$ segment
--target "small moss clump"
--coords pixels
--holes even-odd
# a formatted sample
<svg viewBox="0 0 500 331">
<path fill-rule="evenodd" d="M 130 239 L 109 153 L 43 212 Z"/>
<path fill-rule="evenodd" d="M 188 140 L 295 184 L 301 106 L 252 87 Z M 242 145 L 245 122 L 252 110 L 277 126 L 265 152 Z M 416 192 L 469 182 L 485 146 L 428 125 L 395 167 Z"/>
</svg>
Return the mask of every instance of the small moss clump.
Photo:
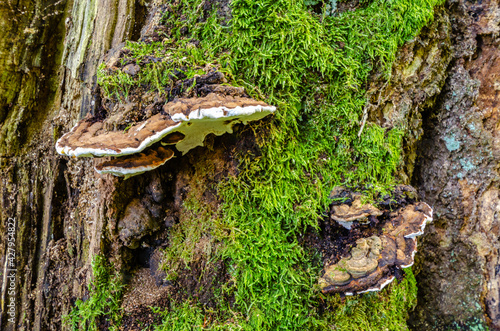
<svg viewBox="0 0 500 331">
<path fill-rule="evenodd" d="M 407 316 L 406 312 L 413 308 L 416 301 L 417 286 L 415 277 L 410 269 L 405 269 L 406 278 L 399 284 L 393 282 L 382 296 L 375 292 L 369 293 L 361 297 L 347 297 L 342 301 L 339 296 L 328 296 L 324 297 L 331 309 L 334 313 L 328 314 L 328 324 L 339 330 L 348 331 L 353 330 L 393 330 L 395 331 L 408 329 L 406 323 Z"/>
<path fill-rule="evenodd" d="M 207 205 L 198 203 L 191 194 L 184 202 L 182 212 L 180 218 L 179 223 L 173 225 L 169 232 L 169 246 L 165 249 L 163 258 L 165 262 L 162 267 L 167 275 L 166 280 L 172 281 L 177 279 L 179 271 L 188 268 L 190 263 L 201 256 L 208 260 L 217 255 L 216 249 L 215 238 L 221 237 L 216 235 L 212 220 L 215 216 L 214 211 Z"/>
<path fill-rule="evenodd" d="M 109 330 L 118 330 L 121 320 L 122 313 L 121 308 L 121 300 L 124 287 L 118 274 L 102 255 L 96 255 L 92 263 L 92 269 L 93 279 L 88 287 L 89 297 L 86 301 L 77 300 L 73 309 L 69 314 L 64 317 L 65 324 L 69 326 L 71 330 L 99 330 L 100 322 L 104 322 L 109 325 Z"/>
</svg>

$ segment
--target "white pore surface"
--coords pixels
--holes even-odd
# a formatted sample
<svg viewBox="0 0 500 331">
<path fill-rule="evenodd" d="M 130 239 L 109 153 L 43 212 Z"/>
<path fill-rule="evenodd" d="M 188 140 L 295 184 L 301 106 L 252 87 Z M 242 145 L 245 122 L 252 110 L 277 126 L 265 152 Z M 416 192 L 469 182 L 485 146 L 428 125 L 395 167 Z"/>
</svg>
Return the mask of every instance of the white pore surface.
<svg viewBox="0 0 500 331">
<path fill-rule="evenodd" d="M 349 230 L 351 230 L 351 228 L 353 224 L 353 222 L 337 221 L 335 221 L 344 227 L 345 228 Z"/>
<path fill-rule="evenodd" d="M 127 169 L 116 167 L 108 167 L 108 168 L 101 170 L 94 168 L 99 174 L 111 174 L 118 177 L 125 177 L 125 179 L 129 178 L 130 177 L 141 174 L 147 171 L 151 171 L 157 167 L 140 167 L 132 169 Z"/>
<path fill-rule="evenodd" d="M 96 167 L 95 170 L 100 174 L 111 174 L 115 176 L 128 178 L 157 168 L 166 163 L 170 158 L 159 164 L 157 165 L 140 166 L 140 167 L 131 168 L 111 167 L 107 167 L 102 170 L 98 170 Z"/>
<path fill-rule="evenodd" d="M 430 211 L 430 215 L 425 214 L 427 215 L 426 216 L 423 222 L 420 226 L 420 227 L 419 231 L 412 233 L 409 234 L 403 237 L 407 238 L 414 238 L 423 234 L 424 234 L 424 230 L 427 224 L 433 221 L 433 210 L 429 205 L 424 202 L 423 203 L 429 207 Z"/>
<path fill-rule="evenodd" d="M 177 149 L 184 154 L 191 149 L 197 146 L 202 146 L 206 135 L 212 133 L 216 135 L 221 135 L 225 133 L 232 133 L 232 126 L 236 123 L 240 123 L 247 124 L 248 122 L 258 120 L 274 112 L 277 107 L 257 105 L 257 106 L 238 107 L 229 109 L 223 106 L 221 107 L 196 110 L 192 111 L 187 117 L 183 114 L 173 114 L 172 119 L 179 123 L 175 125 L 158 132 L 141 142 L 137 148 L 128 147 L 117 151 L 109 149 L 88 148 L 65 146 L 60 146 L 61 137 L 56 144 L 56 150 L 59 154 L 76 157 L 109 156 L 121 156 L 133 154 L 140 152 L 149 146 L 159 141 L 171 132 L 180 132 L 185 134 L 185 139 L 176 144 Z M 63 137 L 70 135 L 76 130 L 77 126 L 75 125 L 70 132 L 66 133 Z M 139 129 L 147 124 L 143 123 Z"/>
<path fill-rule="evenodd" d="M 206 135 L 212 134 L 219 136 L 225 133 L 232 133 L 232 128 L 234 124 L 239 123 L 247 124 L 249 122 L 259 120 L 275 111 L 275 106 L 266 106 L 256 105 L 258 106 L 238 107 L 230 109 L 225 107 L 211 108 L 192 111 L 187 117 L 183 114 L 176 114 L 171 117 L 176 121 L 183 121 L 183 125 L 174 131 L 184 133 L 185 138 L 176 144 L 176 148 L 184 154 L 190 150 L 198 146 L 202 146 Z"/>
<path fill-rule="evenodd" d="M 340 221 L 336 220 L 337 223 L 341 225 L 345 228 L 349 230 L 351 230 L 351 228 L 353 224 L 354 221 Z M 368 218 L 361 218 L 363 219 L 354 220 L 357 221 L 361 224 L 368 224 L 369 222 Z"/>
<path fill-rule="evenodd" d="M 381 284 L 380 286 L 376 287 L 370 288 L 364 291 L 356 292 L 359 294 L 370 292 L 373 292 L 380 291 L 386 286 L 392 282 L 395 278 L 396 277 L 392 276 L 391 277 Z"/>
</svg>

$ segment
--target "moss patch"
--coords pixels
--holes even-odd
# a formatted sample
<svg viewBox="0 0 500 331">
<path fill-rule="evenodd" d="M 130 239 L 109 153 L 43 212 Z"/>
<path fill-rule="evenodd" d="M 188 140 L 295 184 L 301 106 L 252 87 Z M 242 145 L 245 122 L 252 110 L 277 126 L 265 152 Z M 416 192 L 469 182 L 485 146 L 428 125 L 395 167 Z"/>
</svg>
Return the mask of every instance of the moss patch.
<svg viewBox="0 0 500 331">
<path fill-rule="evenodd" d="M 96 255 L 92 263 L 93 280 L 88 286 L 89 296 L 86 300 L 77 300 L 73 309 L 70 314 L 64 317 L 65 323 L 69 326 L 71 330 L 98 330 L 104 327 L 110 330 L 117 330 L 121 322 L 121 316 L 122 312 L 120 308 L 123 286 L 119 275 L 114 271 L 113 266 L 109 265 L 102 255 Z"/>
<path fill-rule="evenodd" d="M 328 314 L 328 324 L 335 329 L 340 330 L 403 330 L 407 329 L 406 322 L 408 315 L 406 312 L 413 308 L 416 302 L 416 281 L 411 269 L 405 269 L 406 278 L 399 284 L 395 283 L 390 285 L 388 290 L 383 292 L 383 296 L 376 293 L 371 293 L 358 297 L 348 297 L 340 300 L 339 296 L 331 296 L 324 298 L 327 302 L 332 313 Z"/>
<path fill-rule="evenodd" d="M 296 239 L 310 226 L 316 227 L 318 215 L 329 205 L 328 193 L 335 186 L 362 186 L 374 195 L 378 192 L 385 192 L 395 184 L 395 174 L 398 168 L 403 131 L 398 128 L 387 130 L 368 124 L 358 139 L 365 98 L 365 88 L 369 74 L 375 71 L 383 72 L 388 79 L 398 47 L 416 35 L 433 17 L 433 8 L 442 0 L 375 0 L 352 12 L 326 16 L 314 14 L 303 2 L 287 0 L 232 1 L 230 24 L 218 18 L 215 7 L 207 15 L 202 0 L 179 0 L 170 5 L 165 12 L 163 24 L 168 28 L 158 34 L 158 41 L 146 41 L 128 45 L 130 52 L 123 60 L 123 65 L 133 62 L 141 64 L 141 73 L 132 78 L 122 72 L 101 72 L 99 82 L 106 92 L 116 98 L 127 98 L 129 92 L 135 88 L 148 89 L 162 93 L 172 81 L 172 73 L 179 70 L 196 73 L 214 68 L 224 73 L 232 85 L 244 86 L 250 95 L 277 106 L 278 111 L 272 120 L 250 125 L 256 133 L 260 155 L 245 154 L 240 158 L 240 174 L 220 184 L 218 193 L 224 202 L 217 223 L 222 228 L 231 230 L 220 238 L 225 243 L 220 258 L 232 260 L 231 275 L 236 286 L 236 306 L 241 322 L 228 322 L 227 328 L 238 327 L 257 330 L 306 329 L 324 328 L 353 329 L 362 321 L 360 329 L 394 329 L 394 324 L 404 328 L 407 311 L 414 303 L 416 287 L 411 275 L 405 283 L 390 290 L 348 300 L 343 304 L 335 297 L 326 298 L 328 308 L 324 314 L 320 314 L 319 292 L 315 286 L 320 268 L 314 253 L 305 252 Z M 192 313 L 177 313 L 175 323 L 201 316 L 194 304 Z M 210 323 L 197 324 L 197 328 L 221 325 L 221 320 Z M 175 325 L 170 314 L 165 317 Z M 187 304 L 181 311 L 190 310 Z"/>
</svg>

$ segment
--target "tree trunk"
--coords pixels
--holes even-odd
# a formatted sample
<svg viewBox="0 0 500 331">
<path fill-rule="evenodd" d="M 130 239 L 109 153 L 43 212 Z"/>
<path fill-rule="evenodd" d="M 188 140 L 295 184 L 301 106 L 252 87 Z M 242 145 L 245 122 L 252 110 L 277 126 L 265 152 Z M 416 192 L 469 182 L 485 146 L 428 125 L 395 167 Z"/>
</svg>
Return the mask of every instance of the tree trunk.
<svg viewBox="0 0 500 331">
<path fill-rule="evenodd" d="M 91 262 L 94 255 L 103 251 L 123 273 L 142 263 L 136 252 L 120 246 L 117 232 L 118 222 L 145 206 L 164 206 L 166 223 L 185 214 L 183 203 L 188 192 L 202 192 L 198 196 L 209 204 L 218 205 L 218 199 L 213 188 L 220 179 L 238 173 L 237 165 L 224 145 L 240 151 L 253 145 L 253 135 L 243 130 L 239 143 L 229 136 L 206 139 L 207 149 L 196 149 L 177 164 L 124 181 L 108 176 L 97 176 L 92 159 L 71 159 L 57 155 L 54 146 L 57 139 L 88 113 L 94 114 L 99 104 L 96 79 L 97 69 L 107 51 L 119 47 L 124 40 L 137 40 L 160 16 L 159 4 L 131 0 L 17 1 L 0 1 L 0 193 L 0 255 L 2 284 L 0 330 L 61 330 L 63 316 L 70 312 L 76 299 L 88 297 L 87 286 L 91 278 Z M 418 304 L 408 324 L 416 330 L 445 329 L 487 324 L 493 329 L 500 328 L 499 284 L 500 221 L 498 217 L 500 206 L 498 162 L 500 149 L 497 71 L 500 67 L 499 30 L 500 8 L 495 0 L 474 3 L 464 0 L 449 0 L 444 6 L 436 9 L 436 18 L 416 39 L 404 45 L 398 52 L 390 84 L 385 84 L 375 74 L 367 86 L 369 121 L 389 128 L 402 123 L 406 125 L 402 179 L 416 187 L 424 200 L 434 207 L 434 222 L 420 244 L 417 256 Z M 225 277 L 224 265 L 213 267 L 214 277 Z M 154 238 L 167 240 L 168 226 L 161 223 L 162 232 Z"/>
<path fill-rule="evenodd" d="M 447 69 L 447 78 L 434 107 L 423 113 L 423 138 L 416 150 L 420 150 L 413 181 L 424 199 L 434 206 L 436 220 L 424 240 L 419 261 L 419 305 L 413 316 L 412 323 L 416 329 L 427 328 L 459 327 L 466 325 L 478 325 L 484 317 L 493 329 L 500 329 L 500 259 L 500 225 L 498 215 L 500 209 L 499 182 L 499 116 L 497 83 L 500 66 L 498 40 L 500 9 L 496 1 L 474 3 L 454 1 L 449 3 L 448 10 L 451 24 L 452 60 Z"/>
</svg>

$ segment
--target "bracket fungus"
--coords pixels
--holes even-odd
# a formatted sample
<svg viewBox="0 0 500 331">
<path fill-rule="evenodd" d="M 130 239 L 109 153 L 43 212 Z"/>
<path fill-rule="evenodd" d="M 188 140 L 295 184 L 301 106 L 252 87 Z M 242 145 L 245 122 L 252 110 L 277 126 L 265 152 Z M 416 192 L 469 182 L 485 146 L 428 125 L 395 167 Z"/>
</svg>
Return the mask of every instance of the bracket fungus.
<svg viewBox="0 0 500 331">
<path fill-rule="evenodd" d="M 71 131 L 62 136 L 56 143 L 56 149 L 59 154 L 75 157 L 99 157 L 108 156 L 121 157 L 129 155 L 142 154 L 122 160 L 118 159 L 105 162 L 95 168 L 100 173 L 110 173 L 115 175 L 128 177 L 151 170 L 163 164 L 174 155 L 166 149 L 142 152 L 151 145 L 160 142 L 162 146 L 171 145 L 184 154 L 197 146 L 203 146 L 204 139 L 209 134 L 221 135 L 225 133 L 232 133 L 234 124 L 240 123 L 245 124 L 251 121 L 259 120 L 275 111 L 276 107 L 245 97 L 237 97 L 221 95 L 211 93 L 204 97 L 188 98 L 180 98 L 164 104 L 163 111 L 131 126 L 126 130 L 120 131 L 106 131 L 106 120 L 95 120 L 90 117 L 83 119 L 74 126 Z"/>
<path fill-rule="evenodd" d="M 323 293 L 342 293 L 350 295 L 380 290 L 394 280 L 397 269 L 413 266 L 417 246 L 416 237 L 422 234 L 427 223 L 432 221 L 432 208 L 426 203 L 412 201 L 393 210 L 376 211 L 376 216 L 380 218 L 378 227 L 374 228 L 370 225 L 362 224 L 363 230 L 359 226 L 354 230 L 361 234 L 366 233 L 364 237 L 358 238 L 348 253 L 334 263 L 325 263 L 324 273 L 318 281 Z M 352 207 L 359 197 L 357 194 L 353 194 L 354 200 Z M 374 216 L 372 208 L 368 208 L 370 214 Z M 346 207 L 340 210 L 348 210 Z"/>
<path fill-rule="evenodd" d="M 154 149 L 150 148 L 140 153 L 125 156 L 107 161 L 95 166 L 95 170 L 100 174 L 110 173 L 116 176 L 124 176 L 126 179 L 131 176 L 140 174 L 157 168 L 165 163 L 174 156 L 174 151 L 168 148 L 165 148 L 160 146 L 160 147 Z"/>
<path fill-rule="evenodd" d="M 381 216 L 382 212 L 377 208 L 370 204 L 363 204 L 361 200 L 362 196 L 359 194 L 353 194 L 353 200 L 351 205 L 345 204 L 337 205 L 332 206 L 332 212 L 330 218 L 336 221 L 347 229 L 351 229 L 353 222 L 356 221 L 363 223 L 368 223 L 368 216 Z"/>
<path fill-rule="evenodd" d="M 211 133 L 217 135 L 221 135 L 225 133 L 232 133 L 232 127 L 238 123 L 246 124 L 251 121 L 259 120 L 275 111 L 276 108 L 265 103 L 248 98 L 242 97 L 234 97 L 222 96 L 212 93 L 203 98 L 199 98 L 179 99 L 175 102 L 165 104 L 163 109 L 165 113 L 169 114 L 172 120 L 180 124 L 175 131 L 184 134 L 185 137 L 175 145 L 177 149 L 184 154 L 191 149 L 198 146 L 203 146 L 204 137 Z"/>
</svg>

